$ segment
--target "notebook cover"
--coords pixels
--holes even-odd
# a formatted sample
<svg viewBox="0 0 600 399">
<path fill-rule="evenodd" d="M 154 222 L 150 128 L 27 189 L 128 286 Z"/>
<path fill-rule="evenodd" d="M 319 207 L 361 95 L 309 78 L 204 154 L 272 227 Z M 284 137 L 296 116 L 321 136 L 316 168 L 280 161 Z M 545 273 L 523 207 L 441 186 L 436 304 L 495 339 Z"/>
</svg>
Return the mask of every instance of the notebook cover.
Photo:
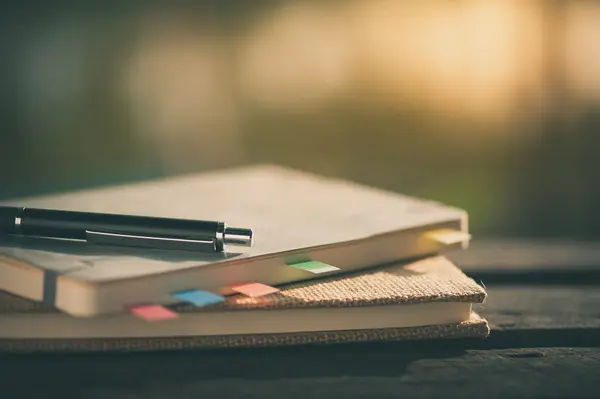
<svg viewBox="0 0 600 399">
<path fill-rule="evenodd" d="M 279 292 L 256 298 L 238 295 L 227 297 L 225 302 L 200 308 L 187 305 L 174 305 L 169 308 L 180 312 L 251 311 L 255 309 L 274 309 L 325 307 L 380 306 L 392 304 L 407 304 L 443 301 L 482 303 L 486 297 L 486 291 L 443 256 L 436 256 L 412 262 L 364 271 L 345 276 L 338 276 L 281 286 Z M 82 339 L 38 340 L 0 339 L 0 351 L 79 351 L 142 350 L 271 346 L 376 341 L 452 338 L 466 337 L 483 338 L 489 334 L 488 322 L 474 313 L 472 319 L 460 323 L 417 327 L 363 330 L 310 332 L 300 333 L 145 338 L 135 339 Z M 0 292 L 0 313 L 27 312 L 57 312 L 44 303 L 30 301 L 5 292 Z"/>
</svg>

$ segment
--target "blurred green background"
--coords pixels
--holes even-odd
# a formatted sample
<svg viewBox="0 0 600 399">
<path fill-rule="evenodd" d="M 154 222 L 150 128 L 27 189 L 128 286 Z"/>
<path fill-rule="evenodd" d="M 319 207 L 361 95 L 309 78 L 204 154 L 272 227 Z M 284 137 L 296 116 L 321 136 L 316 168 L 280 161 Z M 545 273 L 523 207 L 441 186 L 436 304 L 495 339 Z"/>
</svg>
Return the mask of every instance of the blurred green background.
<svg viewBox="0 0 600 399">
<path fill-rule="evenodd" d="M 444 202 L 467 209 L 473 234 L 479 237 L 551 237 L 583 240 L 600 238 L 600 1 L 502 0 L 476 1 L 395 1 L 369 0 L 310 2 L 196 2 L 194 6 L 145 4 L 124 6 L 90 2 L 76 7 L 6 5 L 1 16 L 0 111 L 0 199 L 78 189 L 261 162 L 272 162 Z"/>
</svg>

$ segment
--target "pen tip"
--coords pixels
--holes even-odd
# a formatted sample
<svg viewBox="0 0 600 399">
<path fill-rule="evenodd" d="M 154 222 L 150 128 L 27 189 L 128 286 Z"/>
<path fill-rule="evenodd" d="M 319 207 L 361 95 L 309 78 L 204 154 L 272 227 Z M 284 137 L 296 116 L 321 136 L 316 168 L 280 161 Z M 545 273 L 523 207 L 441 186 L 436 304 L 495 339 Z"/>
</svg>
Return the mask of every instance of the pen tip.
<svg viewBox="0 0 600 399">
<path fill-rule="evenodd" d="M 247 246 L 248 247 L 252 246 L 253 242 L 253 231 L 250 229 L 244 228 L 226 227 L 224 233 L 224 244 L 229 245 Z"/>
</svg>

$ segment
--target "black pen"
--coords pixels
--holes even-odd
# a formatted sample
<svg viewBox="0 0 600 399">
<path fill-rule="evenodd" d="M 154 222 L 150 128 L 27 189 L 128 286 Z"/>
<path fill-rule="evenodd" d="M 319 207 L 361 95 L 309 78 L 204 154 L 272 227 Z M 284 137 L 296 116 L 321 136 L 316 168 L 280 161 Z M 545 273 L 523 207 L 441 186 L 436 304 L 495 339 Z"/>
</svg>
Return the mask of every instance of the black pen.
<svg viewBox="0 0 600 399">
<path fill-rule="evenodd" d="M 252 229 L 228 227 L 225 222 L 113 214 L 96 213 L 0 206 L 0 235 L 10 235 L 81 240 L 96 244 L 180 250 L 187 250 L 209 252 L 223 252 L 226 245 L 235 245 L 251 247 L 253 235 Z"/>
</svg>

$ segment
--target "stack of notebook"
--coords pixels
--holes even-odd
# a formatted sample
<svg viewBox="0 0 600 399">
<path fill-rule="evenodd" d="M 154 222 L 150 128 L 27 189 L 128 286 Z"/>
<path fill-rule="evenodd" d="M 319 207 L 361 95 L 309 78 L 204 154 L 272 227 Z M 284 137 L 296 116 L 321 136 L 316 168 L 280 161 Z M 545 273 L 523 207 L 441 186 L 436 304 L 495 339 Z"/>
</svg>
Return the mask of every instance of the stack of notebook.
<svg viewBox="0 0 600 399">
<path fill-rule="evenodd" d="M 487 322 L 472 311 L 473 305 L 484 302 L 486 291 L 443 256 L 446 251 L 467 249 L 469 238 L 466 212 L 438 203 L 379 190 L 344 181 L 268 165 L 198 174 L 128 185 L 11 201 L 5 205 L 208 220 L 224 220 L 233 225 L 253 227 L 255 244 L 247 250 L 208 254 L 147 249 L 103 247 L 70 241 L 5 237 L 0 244 L 0 351 L 89 351 L 266 346 L 466 337 L 483 338 L 490 332 Z"/>
</svg>

